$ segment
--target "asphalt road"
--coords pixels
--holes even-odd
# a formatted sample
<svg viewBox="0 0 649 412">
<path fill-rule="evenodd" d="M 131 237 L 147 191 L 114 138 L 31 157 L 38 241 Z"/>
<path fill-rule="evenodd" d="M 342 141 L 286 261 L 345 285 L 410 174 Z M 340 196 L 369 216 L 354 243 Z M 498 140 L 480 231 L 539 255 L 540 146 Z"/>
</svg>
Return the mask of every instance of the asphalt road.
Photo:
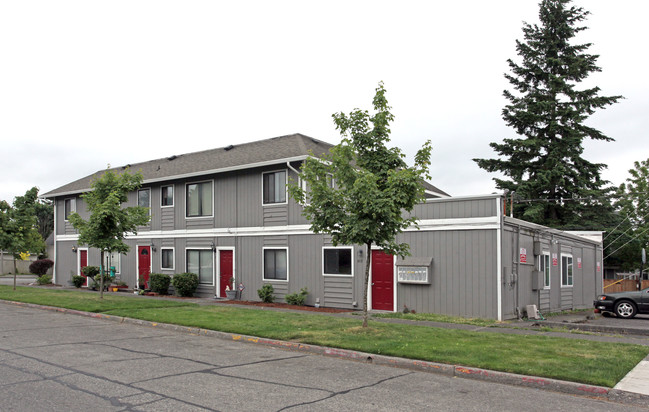
<svg viewBox="0 0 649 412">
<path fill-rule="evenodd" d="M 0 411 L 74 411 L 100 410 L 104 411 L 267 410 L 379 410 L 518 411 L 522 410 L 603 411 L 631 411 L 636 409 L 625 405 L 550 392 L 366 364 L 170 331 L 9 305 L 0 303 Z"/>
</svg>

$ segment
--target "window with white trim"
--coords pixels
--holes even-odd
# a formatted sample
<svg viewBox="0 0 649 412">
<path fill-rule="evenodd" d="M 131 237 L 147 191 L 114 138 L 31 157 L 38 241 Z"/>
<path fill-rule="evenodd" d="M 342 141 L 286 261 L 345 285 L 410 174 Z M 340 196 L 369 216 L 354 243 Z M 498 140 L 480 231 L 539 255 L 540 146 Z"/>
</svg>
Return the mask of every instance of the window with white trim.
<svg viewBox="0 0 649 412">
<path fill-rule="evenodd" d="M 166 270 L 173 270 L 174 268 L 174 248 L 161 248 L 161 269 Z"/>
<path fill-rule="evenodd" d="M 198 275 L 200 284 L 213 285 L 214 272 L 213 267 L 213 253 L 211 249 L 187 249 L 187 259 L 186 272 L 194 273 Z"/>
<path fill-rule="evenodd" d="M 166 207 L 173 206 L 174 204 L 174 188 L 173 184 L 168 186 L 162 186 L 161 189 L 161 205 L 162 207 Z"/>
<path fill-rule="evenodd" d="M 115 267 L 115 273 L 120 275 L 121 271 L 121 254 L 118 252 L 114 252 L 110 253 L 106 253 L 104 254 L 105 266 L 109 271 L 111 267 Z"/>
<path fill-rule="evenodd" d="M 286 170 L 262 173 L 263 189 L 262 187 L 263 203 L 264 205 L 271 204 L 286 203 Z"/>
<path fill-rule="evenodd" d="M 213 189 L 211 180 L 207 182 L 193 183 L 186 185 L 186 217 L 199 217 L 212 216 L 213 197 L 212 195 Z"/>
<path fill-rule="evenodd" d="M 550 267 L 551 269 L 550 260 L 550 256 L 548 252 L 544 252 L 539 258 L 539 270 L 542 274 L 544 279 L 544 288 L 550 288 Z"/>
<path fill-rule="evenodd" d="M 151 208 L 150 210 L 151 202 L 150 189 L 146 188 L 148 189 L 142 189 L 138 190 L 137 195 L 137 202 L 138 206 L 147 208 L 148 209 L 148 213 L 150 216 L 151 212 Z"/>
<path fill-rule="evenodd" d="M 349 247 L 323 247 L 323 275 L 352 276 L 352 260 L 353 248 Z"/>
<path fill-rule="evenodd" d="M 562 282 L 562 286 L 573 286 L 573 260 L 572 256 L 568 255 L 561 255 L 561 266 Z"/>
<path fill-rule="evenodd" d="M 263 248 L 263 280 L 288 280 L 288 248 Z"/>
<path fill-rule="evenodd" d="M 67 221 L 69 216 L 73 213 L 76 212 L 76 198 L 69 198 L 64 200 L 64 220 Z"/>
</svg>

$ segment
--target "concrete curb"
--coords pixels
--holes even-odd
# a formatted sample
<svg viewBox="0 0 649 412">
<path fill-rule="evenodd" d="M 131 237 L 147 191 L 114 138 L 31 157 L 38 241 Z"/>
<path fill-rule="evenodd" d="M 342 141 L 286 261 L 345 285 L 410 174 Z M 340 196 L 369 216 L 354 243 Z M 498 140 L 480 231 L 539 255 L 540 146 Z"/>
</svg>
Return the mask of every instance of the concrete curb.
<svg viewBox="0 0 649 412">
<path fill-rule="evenodd" d="M 638 406 L 649 407 L 649 395 L 640 394 L 617 389 L 546 378 L 494 371 L 478 368 L 444 364 L 419 360 L 401 358 L 334 348 L 257 337 L 210 330 L 194 327 L 182 326 L 123 317 L 48 306 L 28 303 L 9 301 L 0 301 L 7 304 L 113 321 L 173 331 L 261 345 L 319 355 L 380 365 L 452 376 L 544 390 L 594 398 Z"/>
<path fill-rule="evenodd" d="M 592 325 L 581 323 L 558 322 L 546 321 L 537 323 L 541 326 L 545 326 L 559 328 L 564 328 L 572 330 L 579 330 L 589 332 L 595 332 L 613 334 L 634 335 L 649 336 L 649 329 L 628 328 L 615 326 Z"/>
</svg>

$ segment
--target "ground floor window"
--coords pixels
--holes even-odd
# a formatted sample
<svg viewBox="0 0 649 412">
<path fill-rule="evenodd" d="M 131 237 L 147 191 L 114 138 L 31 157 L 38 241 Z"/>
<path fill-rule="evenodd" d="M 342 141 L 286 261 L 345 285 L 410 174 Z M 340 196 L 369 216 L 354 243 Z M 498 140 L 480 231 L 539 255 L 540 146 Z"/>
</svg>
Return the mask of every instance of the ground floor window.
<svg viewBox="0 0 649 412">
<path fill-rule="evenodd" d="M 288 280 L 288 261 L 287 257 L 288 253 L 288 248 L 263 248 L 263 280 Z"/>
<path fill-rule="evenodd" d="M 162 269 L 166 269 L 173 270 L 174 268 L 174 249 L 172 248 L 161 248 L 161 267 Z"/>
<path fill-rule="evenodd" d="M 213 285 L 213 254 L 211 249 L 203 250 L 193 249 L 187 249 L 187 263 L 186 272 L 195 273 L 198 275 L 200 284 Z"/>
<path fill-rule="evenodd" d="M 563 286 L 573 286 L 573 260 L 572 256 L 566 255 L 562 255 L 561 260 L 562 285 Z"/>
<path fill-rule="evenodd" d="M 113 267 L 115 268 L 115 273 L 120 275 L 121 271 L 121 256 L 119 252 L 115 252 L 109 253 L 106 252 L 104 255 L 105 265 L 106 269 L 110 272 L 110 268 Z"/>
<path fill-rule="evenodd" d="M 343 248 L 325 247 L 323 250 L 323 275 L 345 275 L 352 276 L 352 247 L 347 247 Z"/>
<path fill-rule="evenodd" d="M 543 274 L 544 280 L 544 288 L 550 288 L 550 267 L 551 269 L 550 261 L 550 257 L 549 253 L 545 253 L 540 256 L 539 263 L 539 271 Z"/>
</svg>

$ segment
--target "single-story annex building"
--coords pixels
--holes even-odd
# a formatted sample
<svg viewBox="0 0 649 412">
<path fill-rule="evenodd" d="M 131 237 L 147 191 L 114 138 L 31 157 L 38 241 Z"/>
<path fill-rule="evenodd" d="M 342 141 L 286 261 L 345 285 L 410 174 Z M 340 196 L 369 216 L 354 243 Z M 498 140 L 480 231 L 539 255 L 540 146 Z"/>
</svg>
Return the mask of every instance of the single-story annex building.
<svg viewBox="0 0 649 412">
<path fill-rule="evenodd" d="M 272 284 L 278 299 L 307 287 L 307 304 L 353 309 L 362 307 L 365 254 L 364 246 L 350 245 L 333 247 L 330 236 L 312 233 L 299 205 L 287 195 L 285 187 L 289 179 L 297 180 L 297 170 L 310 153 L 319 156 L 332 148 L 330 144 L 299 134 L 294 134 L 244 144 L 163 158 L 112 169 L 118 171 L 128 168 L 143 175 L 143 187 L 129 195 L 128 205 L 139 204 L 150 208 L 151 221 L 135 235 L 127 236 L 130 253 L 109 257 L 118 277 L 132 288 L 147 284 L 149 273 L 198 273 L 200 281 L 197 295 L 205 297 L 225 297 L 226 281 L 232 277 L 245 287 L 241 297 L 246 300 L 259 300 L 256 291 L 265 283 Z M 409 243 L 412 255 L 403 260 L 373 249 L 368 305 L 371 310 L 399 311 L 406 307 L 419 312 L 500 319 L 517 318 L 528 305 L 536 305 L 543 312 L 589 307 L 602 288 L 602 245 L 600 240 L 575 235 L 504 216 L 502 194 L 454 197 L 426 182 L 426 200 L 412 211 L 419 219 L 419 227 L 406 230 L 398 239 Z M 78 243 L 78 234 L 66 219 L 74 210 L 87 220 L 88 214 L 81 195 L 89 190 L 91 179 L 104 173 L 100 171 L 43 194 L 55 202 L 54 282 L 64 285 L 86 265 L 100 265 L 100 251 Z"/>
</svg>

